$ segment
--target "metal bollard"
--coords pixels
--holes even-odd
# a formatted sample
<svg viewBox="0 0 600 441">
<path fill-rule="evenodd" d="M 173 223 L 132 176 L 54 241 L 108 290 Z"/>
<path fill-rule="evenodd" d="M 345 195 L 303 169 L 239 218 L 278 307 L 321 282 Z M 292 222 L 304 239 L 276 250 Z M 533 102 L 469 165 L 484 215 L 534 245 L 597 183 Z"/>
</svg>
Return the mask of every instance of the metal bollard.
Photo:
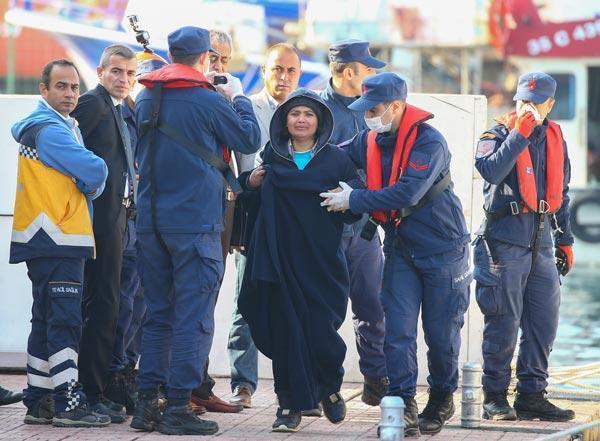
<svg viewBox="0 0 600 441">
<path fill-rule="evenodd" d="M 404 412 L 405 406 L 404 401 L 401 397 L 393 396 L 386 396 L 381 401 L 380 407 L 381 409 L 381 421 L 378 430 L 378 437 L 383 441 L 399 441 L 404 440 Z"/>
<path fill-rule="evenodd" d="M 480 426 L 481 422 L 482 387 L 481 380 L 482 372 L 482 368 L 479 363 L 471 362 L 467 362 L 463 364 L 462 373 L 462 397 L 461 426 L 465 428 L 475 428 Z"/>
</svg>

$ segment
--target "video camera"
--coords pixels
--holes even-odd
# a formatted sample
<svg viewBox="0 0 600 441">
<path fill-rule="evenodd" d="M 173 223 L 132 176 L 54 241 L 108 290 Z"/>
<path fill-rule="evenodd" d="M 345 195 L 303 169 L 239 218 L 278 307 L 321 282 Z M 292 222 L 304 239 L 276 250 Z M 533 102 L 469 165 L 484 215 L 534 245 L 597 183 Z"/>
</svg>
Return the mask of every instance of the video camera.
<svg viewBox="0 0 600 441">
<path fill-rule="evenodd" d="M 149 38 L 149 34 L 146 30 L 139 29 L 139 21 L 137 15 L 129 15 L 128 17 L 129 23 L 135 33 L 136 41 L 141 44 L 146 52 L 154 52 L 148 48 L 150 43 Z"/>
<path fill-rule="evenodd" d="M 139 28 L 139 20 L 137 15 L 131 15 L 127 16 L 130 25 L 135 33 L 136 41 L 143 46 L 145 52 L 149 52 L 152 53 L 153 51 L 148 47 L 150 43 L 150 37 L 148 32 Z M 226 76 L 220 75 L 215 75 L 213 78 L 213 85 L 227 84 L 228 80 Z"/>
</svg>

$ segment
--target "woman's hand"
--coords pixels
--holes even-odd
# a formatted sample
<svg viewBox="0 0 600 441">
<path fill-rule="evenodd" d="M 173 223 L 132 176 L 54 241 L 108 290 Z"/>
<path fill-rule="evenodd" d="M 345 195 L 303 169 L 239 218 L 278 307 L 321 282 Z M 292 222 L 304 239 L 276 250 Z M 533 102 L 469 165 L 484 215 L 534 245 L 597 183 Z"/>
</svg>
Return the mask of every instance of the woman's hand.
<svg viewBox="0 0 600 441">
<path fill-rule="evenodd" d="M 251 173 L 248 179 L 248 186 L 252 188 L 258 188 L 262 183 L 264 177 L 266 173 L 266 171 L 262 164 L 261 166 L 256 167 Z"/>
</svg>

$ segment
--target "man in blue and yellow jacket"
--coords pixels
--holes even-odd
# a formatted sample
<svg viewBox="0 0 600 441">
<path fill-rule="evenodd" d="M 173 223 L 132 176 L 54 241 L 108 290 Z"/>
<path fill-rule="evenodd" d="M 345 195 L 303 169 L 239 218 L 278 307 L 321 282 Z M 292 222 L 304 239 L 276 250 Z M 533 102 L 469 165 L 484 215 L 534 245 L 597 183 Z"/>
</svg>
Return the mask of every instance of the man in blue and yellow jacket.
<svg viewBox="0 0 600 441">
<path fill-rule="evenodd" d="M 24 422 L 30 424 L 50 424 L 61 427 L 100 427 L 110 424 L 110 418 L 90 411 L 78 380 L 77 360 L 81 333 L 81 303 L 83 288 L 83 271 L 85 259 L 94 257 L 95 246 L 91 218 L 91 200 L 102 193 L 108 172 L 105 162 L 84 147 L 76 121 L 69 116 L 79 99 L 79 74 L 74 65 L 66 60 L 54 60 L 44 67 L 40 89 L 42 98 L 33 112 L 12 127 L 12 135 L 19 144 L 18 173 L 10 256 L 10 263 L 26 262 L 33 290 L 32 327 L 28 342 L 28 356 L 27 363 L 28 383 L 23 400 L 28 409 Z"/>
</svg>

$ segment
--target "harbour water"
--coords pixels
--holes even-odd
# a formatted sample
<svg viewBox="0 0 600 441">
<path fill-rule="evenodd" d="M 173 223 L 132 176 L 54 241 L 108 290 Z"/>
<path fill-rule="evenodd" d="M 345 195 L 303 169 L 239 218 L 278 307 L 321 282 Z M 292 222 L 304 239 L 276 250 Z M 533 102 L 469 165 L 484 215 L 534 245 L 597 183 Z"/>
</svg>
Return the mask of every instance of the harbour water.
<svg viewBox="0 0 600 441">
<path fill-rule="evenodd" d="M 600 361 L 600 268 L 585 267 L 583 268 L 575 268 L 573 272 L 563 279 L 559 329 L 550 360 L 552 366 L 569 366 L 587 364 Z"/>
</svg>

